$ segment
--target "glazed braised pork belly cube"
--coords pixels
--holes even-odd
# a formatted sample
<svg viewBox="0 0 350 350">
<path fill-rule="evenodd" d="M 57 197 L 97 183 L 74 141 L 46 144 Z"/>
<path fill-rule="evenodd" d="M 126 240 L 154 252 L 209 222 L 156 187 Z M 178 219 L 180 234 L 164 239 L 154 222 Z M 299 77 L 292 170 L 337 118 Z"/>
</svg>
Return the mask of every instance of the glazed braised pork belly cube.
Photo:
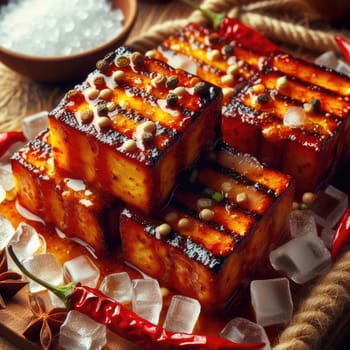
<svg viewBox="0 0 350 350">
<path fill-rule="evenodd" d="M 83 84 L 68 92 L 57 108 L 49 116 L 50 133 L 56 166 L 70 174 L 96 186 L 105 192 L 109 192 L 129 204 L 147 212 L 162 205 L 167 199 L 174 186 L 179 173 L 191 165 L 203 149 L 214 142 L 220 129 L 221 105 L 222 96 L 220 89 L 186 72 L 173 69 L 163 62 L 149 58 L 121 47 L 97 63 L 98 69 L 89 75 Z"/>
<path fill-rule="evenodd" d="M 49 133 L 45 132 L 41 134 L 22 149 L 15 153 L 12 159 L 12 166 L 17 192 L 17 200 L 19 205 L 38 216 L 48 224 L 53 225 L 67 236 L 87 243 L 93 250 L 100 251 L 111 248 L 119 242 L 119 232 L 118 227 L 120 211 L 120 204 L 114 199 L 108 198 L 100 192 L 89 187 L 81 180 L 61 176 L 54 167 L 53 162 Z"/>
<path fill-rule="evenodd" d="M 349 157 L 345 154 L 350 140 L 350 121 L 349 112 L 350 78 L 285 54 L 280 53 L 268 60 L 265 69 L 247 86 L 239 92 L 229 105 L 223 107 L 223 119 L 222 123 L 223 139 L 233 147 L 253 155 L 262 161 L 295 177 L 297 188 L 304 191 L 316 190 L 331 180 L 336 167 L 340 160 L 344 161 Z"/>
<path fill-rule="evenodd" d="M 155 216 L 150 217 L 129 208 L 123 209 L 120 221 L 120 230 L 123 252 L 125 259 L 149 275 L 157 279 L 163 284 L 181 293 L 198 299 L 204 308 L 210 310 L 226 303 L 230 298 L 246 281 L 248 276 L 253 274 L 272 249 L 285 239 L 284 228 L 286 218 L 291 208 L 294 194 L 294 182 L 290 176 L 263 166 L 255 158 L 238 152 L 224 144 L 220 144 L 214 153 L 210 153 L 207 159 L 193 171 L 188 184 L 182 184 L 175 192 L 168 206 Z"/>
<path fill-rule="evenodd" d="M 236 91 L 240 89 L 254 74 L 258 69 L 262 58 L 260 53 L 254 51 L 254 48 L 248 48 L 237 42 L 233 42 L 219 35 L 211 29 L 203 27 L 197 24 L 190 23 L 173 35 L 168 38 L 154 50 L 150 51 L 149 54 L 156 58 L 166 62 L 175 68 L 180 67 L 222 88 L 224 98 L 222 103 L 227 104 Z"/>
</svg>

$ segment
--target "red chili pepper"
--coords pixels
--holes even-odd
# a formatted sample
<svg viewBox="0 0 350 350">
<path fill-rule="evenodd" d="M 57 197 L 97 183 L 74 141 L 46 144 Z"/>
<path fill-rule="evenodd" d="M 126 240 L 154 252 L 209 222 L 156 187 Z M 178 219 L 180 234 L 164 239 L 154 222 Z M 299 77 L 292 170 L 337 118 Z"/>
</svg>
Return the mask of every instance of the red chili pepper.
<svg viewBox="0 0 350 350">
<path fill-rule="evenodd" d="M 19 142 L 26 142 L 26 138 L 22 132 L 13 131 L 9 131 L 11 132 L 0 132 L 0 158 L 14 143 Z"/>
<path fill-rule="evenodd" d="M 342 52 L 348 64 L 349 63 L 350 65 L 350 40 L 347 39 L 338 35 L 335 35 L 334 37 L 335 41 Z"/>
<path fill-rule="evenodd" d="M 221 23 L 218 31 L 220 36 L 224 36 L 229 40 L 236 40 L 246 46 L 253 48 L 257 51 L 261 53 L 269 53 L 280 49 L 268 39 L 263 35 L 251 28 L 245 25 L 236 19 L 228 17 L 225 17 Z"/>
<path fill-rule="evenodd" d="M 253 47 L 257 51 L 264 54 L 269 53 L 273 51 L 280 50 L 279 48 L 263 35 L 251 28 L 245 25 L 236 19 L 227 17 L 222 13 L 216 13 L 210 10 L 203 8 L 199 6 L 191 0 L 182 0 L 183 2 L 196 9 L 199 10 L 212 21 L 213 28 L 218 31 L 219 35 L 224 37 L 230 40 L 236 40 L 248 47 Z"/>
<path fill-rule="evenodd" d="M 350 206 L 349 206 L 343 215 L 338 225 L 332 241 L 331 250 L 332 259 L 335 260 L 344 246 L 347 242 L 350 242 Z"/>
<path fill-rule="evenodd" d="M 265 343 L 247 344 L 239 344 L 220 337 L 190 334 L 177 332 L 171 332 L 140 317 L 132 311 L 124 306 L 120 303 L 106 296 L 100 290 L 90 287 L 70 284 L 63 286 L 54 286 L 40 279 L 29 272 L 19 261 L 13 250 L 12 245 L 8 249 L 10 255 L 16 264 L 23 273 L 55 294 L 62 300 L 69 309 L 78 311 L 88 316 L 98 322 L 107 326 L 111 331 L 128 340 L 147 349 L 154 350 L 186 349 L 197 350 L 224 350 L 229 349 L 244 350 L 248 349 L 257 350 L 264 347 Z"/>
</svg>

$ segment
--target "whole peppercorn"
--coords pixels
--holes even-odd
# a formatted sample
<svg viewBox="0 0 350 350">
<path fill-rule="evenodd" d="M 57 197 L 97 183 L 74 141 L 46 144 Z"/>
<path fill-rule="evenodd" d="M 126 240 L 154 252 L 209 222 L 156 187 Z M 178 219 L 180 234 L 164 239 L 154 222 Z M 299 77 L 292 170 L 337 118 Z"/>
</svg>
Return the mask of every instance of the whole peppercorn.
<svg viewBox="0 0 350 350">
<path fill-rule="evenodd" d="M 97 114 L 100 116 L 104 116 L 108 115 L 108 109 L 107 104 L 103 101 L 99 102 L 98 102 L 96 107 L 97 111 Z"/>
<path fill-rule="evenodd" d="M 177 86 L 179 82 L 178 77 L 176 76 L 170 76 L 166 78 L 166 81 L 165 86 L 168 88 L 173 88 Z"/>
<path fill-rule="evenodd" d="M 175 107 L 177 104 L 178 100 L 178 96 L 174 93 L 169 93 L 166 99 L 167 106 L 170 107 Z"/>
<path fill-rule="evenodd" d="M 209 90 L 207 85 L 203 82 L 200 82 L 196 84 L 194 88 L 194 92 L 198 94 L 199 96 L 203 97 L 207 97 L 209 93 Z"/>
<path fill-rule="evenodd" d="M 320 112 L 321 108 L 321 104 L 319 99 L 313 99 L 311 103 L 313 111 L 317 113 Z"/>
<path fill-rule="evenodd" d="M 268 95 L 263 93 L 264 94 L 259 94 L 257 98 L 258 103 L 260 104 L 264 104 L 268 103 L 269 99 L 269 96 Z"/>
</svg>

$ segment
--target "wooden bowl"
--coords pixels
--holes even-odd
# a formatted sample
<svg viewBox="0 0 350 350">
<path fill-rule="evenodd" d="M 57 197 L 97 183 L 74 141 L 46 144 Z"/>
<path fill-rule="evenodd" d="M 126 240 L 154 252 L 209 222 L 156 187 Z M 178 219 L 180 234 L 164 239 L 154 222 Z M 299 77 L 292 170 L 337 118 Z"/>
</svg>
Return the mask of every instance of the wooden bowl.
<svg viewBox="0 0 350 350">
<path fill-rule="evenodd" d="M 124 43 L 134 24 L 137 16 L 137 8 L 138 10 L 137 0 L 112 0 L 113 8 L 120 8 L 123 12 L 125 17 L 122 30 L 116 37 L 94 48 L 78 53 L 65 56 L 36 56 L 24 54 L 10 50 L 0 46 L 0 61 L 13 70 L 19 73 L 41 82 L 54 83 L 73 82 L 84 78 L 88 73 L 94 69 L 96 62 L 106 54 Z M 4 5 L 7 2 L 0 0 L 0 5 Z"/>
</svg>

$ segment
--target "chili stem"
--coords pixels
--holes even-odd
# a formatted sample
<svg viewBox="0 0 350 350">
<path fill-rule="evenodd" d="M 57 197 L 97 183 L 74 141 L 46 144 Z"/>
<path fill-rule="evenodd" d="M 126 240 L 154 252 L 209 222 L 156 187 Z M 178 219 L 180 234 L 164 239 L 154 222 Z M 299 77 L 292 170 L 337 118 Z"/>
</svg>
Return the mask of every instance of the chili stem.
<svg viewBox="0 0 350 350">
<path fill-rule="evenodd" d="M 225 17 L 226 15 L 223 13 L 216 13 L 208 9 L 206 9 L 200 6 L 193 1 L 191 0 L 180 0 L 184 3 L 190 6 L 195 9 L 199 10 L 200 11 L 212 21 L 213 28 L 216 30 L 220 25 L 222 21 Z"/>
<path fill-rule="evenodd" d="M 74 283 L 70 283 L 62 286 L 56 286 L 49 283 L 43 280 L 36 276 L 26 269 L 24 265 L 20 262 L 14 251 L 12 246 L 9 246 L 8 249 L 9 254 L 15 263 L 22 273 L 34 281 L 46 288 L 53 293 L 63 301 L 67 308 L 68 306 L 69 308 L 69 298 L 72 294 L 73 291 L 75 287 Z"/>
</svg>

